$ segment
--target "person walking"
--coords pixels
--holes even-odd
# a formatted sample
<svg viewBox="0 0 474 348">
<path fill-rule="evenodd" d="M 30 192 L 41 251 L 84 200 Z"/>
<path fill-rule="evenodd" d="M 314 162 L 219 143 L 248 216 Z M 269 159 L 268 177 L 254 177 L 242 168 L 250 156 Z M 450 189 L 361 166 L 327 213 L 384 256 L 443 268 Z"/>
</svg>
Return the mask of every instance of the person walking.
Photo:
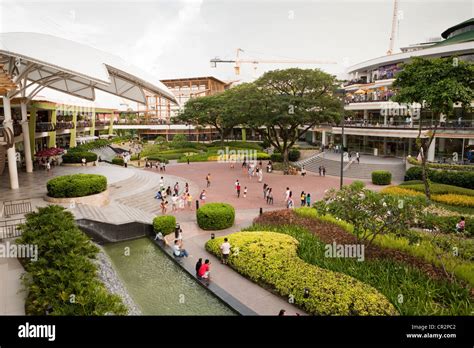
<svg viewBox="0 0 474 348">
<path fill-rule="evenodd" d="M 177 195 L 179 194 L 179 184 L 177 181 L 174 186 L 174 194 Z"/>
<path fill-rule="evenodd" d="M 177 194 L 175 193 L 174 193 L 171 199 L 172 205 L 172 211 L 174 212 L 178 210 L 178 198 L 179 198 Z"/>
<path fill-rule="evenodd" d="M 306 204 L 306 195 L 304 191 L 302 191 L 301 194 L 300 198 L 301 202 L 301 207 L 304 207 Z"/>
<path fill-rule="evenodd" d="M 359 152 L 356 152 L 356 159 L 358 164 L 360 164 L 360 156 Z"/>
<path fill-rule="evenodd" d="M 160 179 L 159 183 L 160 189 L 164 188 L 164 180 L 163 175 Z"/>
<path fill-rule="evenodd" d="M 267 204 L 269 204 L 273 205 L 273 197 L 272 188 L 270 188 L 268 189 L 267 198 Z"/>
<path fill-rule="evenodd" d="M 240 192 L 241 188 L 239 180 L 236 180 L 235 184 L 235 188 L 237 193 L 237 197 L 240 198 Z"/>
<path fill-rule="evenodd" d="M 224 238 L 224 242 L 220 245 L 220 249 L 222 253 L 222 264 L 227 264 L 228 260 L 231 250 L 231 245 L 228 241 L 228 238 Z"/>
<path fill-rule="evenodd" d="M 206 192 L 207 191 L 203 190 L 202 191 L 199 198 L 200 198 L 201 204 L 204 205 L 206 200 Z"/>
<path fill-rule="evenodd" d="M 267 191 L 268 185 L 266 183 L 264 183 L 263 188 L 263 194 L 265 200 L 267 195 Z"/>
<path fill-rule="evenodd" d="M 209 172 L 206 177 L 207 188 L 209 188 L 211 185 L 211 175 Z"/>
<path fill-rule="evenodd" d="M 326 169 L 324 165 L 322 168 L 323 177 L 324 176 L 326 175 Z"/>
<path fill-rule="evenodd" d="M 310 193 L 307 193 L 306 196 L 306 206 L 309 207 L 310 207 L 311 203 L 311 197 Z"/>
<path fill-rule="evenodd" d="M 319 168 L 319 176 L 323 175 L 322 174 L 322 166 L 319 166 L 318 170 Z"/>
<path fill-rule="evenodd" d="M 301 171 L 301 176 L 304 177 L 305 177 L 306 173 L 306 170 L 304 165 L 303 164 Z"/>
<path fill-rule="evenodd" d="M 286 188 L 285 197 L 285 203 L 288 203 L 289 198 L 291 197 L 291 192 L 289 188 L 289 187 Z"/>
<path fill-rule="evenodd" d="M 259 169 L 258 172 L 258 181 L 260 184 L 263 180 L 263 169 Z"/>
<path fill-rule="evenodd" d="M 192 209 L 192 200 L 193 198 L 191 194 L 189 193 L 186 194 L 187 207 L 190 209 Z"/>
<path fill-rule="evenodd" d="M 243 193 L 243 197 L 246 198 L 247 194 L 247 188 L 245 185 Z"/>
</svg>

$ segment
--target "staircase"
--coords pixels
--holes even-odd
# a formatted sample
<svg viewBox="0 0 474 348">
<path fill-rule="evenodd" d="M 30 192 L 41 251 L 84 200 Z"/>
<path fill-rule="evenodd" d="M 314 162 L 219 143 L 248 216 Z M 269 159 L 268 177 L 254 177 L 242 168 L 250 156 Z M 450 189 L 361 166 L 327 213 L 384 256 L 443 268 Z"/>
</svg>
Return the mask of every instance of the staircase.
<svg viewBox="0 0 474 348">
<path fill-rule="evenodd" d="M 396 164 L 378 163 L 361 163 L 359 164 L 355 161 L 351 162 L 344 162 L 344 168 L 343 172 L 345 177 L 357 179 L 371 179 L 371 173 L 376 170 L 386 170 L 392 173 L 392 181 L 403 181 L 405 173 L 405 164 L 402 162 Z M 322 157 L 322 152 L 316 155 L 295 163 L 295 165 L 301 167 L 304 165 L 306 170 L 312 172 L 319 173 L 319 166 L 324 166 L 326 169 L 326 174 L 333 176 L 340 176 L 340 161 L 333 160 Z"/>
<path fill-rule="evenodd" d="M 96 153 L 98 157 L 100 157 L 102 161 L 109 162 L 111 162 L 113 158 L 115 158 L 117 154 L 117 152 L 112 147 L 108 146 L 106 146 L 92 150 L 92 152 Z"/>
</svg>

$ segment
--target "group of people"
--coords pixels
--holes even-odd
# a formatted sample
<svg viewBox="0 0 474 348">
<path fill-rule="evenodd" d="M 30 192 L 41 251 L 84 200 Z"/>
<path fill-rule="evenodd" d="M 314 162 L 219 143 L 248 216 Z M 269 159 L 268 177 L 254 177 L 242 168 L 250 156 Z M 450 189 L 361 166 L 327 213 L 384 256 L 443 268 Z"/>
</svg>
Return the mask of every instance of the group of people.
<svg viewBox="0 0 474 348">
<path fill-rule="evenodd" d="M 203 262 L 203 258 L 199 258 L 195 265 L 196 277 L 201 280 L 205 280 L 210 281 L 210 266 L 211 264 L 209 259 L 207 259 Z M 224 238 L 224 242 L 220 246 L 222 256 L 221 263 L 225 265 L 227 264 L 231 251 L 231 246 L 228 240 L 228 238 Z"/>
<path fill-rule="evenodd" d="M 325 176 L 326 174 L 326 170 L 325 166 L 321 165 L 323 166 L 319 166 L 318 171 L 319 169 L 319 176 Z"/>
<path fill-rule="evenodd" d="M 146 160 L 145 163 L 145 167 L 153 169 L 154 168 L 159 171 L 164 172 L 166 171 L 166 164 L 163 162 L 159 162 L 161 161 L 154 162 Z"/>
<path fill-rule="evenodd" d="M 270 204 L 273 205 L 273 191 L 271 187 L 265 183 L 264 182 L 263 189 L 263 194 L 264 198 L 266 201 L 266 203 L 270 205 Z"/>
<path fill-rule="evenodd" d="M 245 158 L 242 164 L 242 170 L 244 174 L 247 173 L 249 179 L 256 176 L 258 178 L 258 182 L 262 182 L 263 180 L 263 165 L 262 161 L 257 162 L 255 161 L 251 161 L 247 162 Z M 267 172 L 272 172 L 270 171 L 272 170 L 269 171 L 269 167 L 267 164 Z"/>
<path fill-rule="evenodd" d="M 184 189 L 180 194 L 180 187 L 178 182 L 175 183 L 173 189 L 169 185 L 166 189 L 164 183 L 164 179 L 162 176 L 160 179 L 160 187 L 156 194 L 154 198 L 160 200 L 161 200 L 160 207 L 163 215 L 167 213 L 169 204 L 168 197 L 170 197 L 171 203 L 171 208 L 173 212 L 186 208 L 191 209 L 192 205 L 192 200 L 193 198 L 189 190 L 189 186 L 186 181 Z"/>
</svg>

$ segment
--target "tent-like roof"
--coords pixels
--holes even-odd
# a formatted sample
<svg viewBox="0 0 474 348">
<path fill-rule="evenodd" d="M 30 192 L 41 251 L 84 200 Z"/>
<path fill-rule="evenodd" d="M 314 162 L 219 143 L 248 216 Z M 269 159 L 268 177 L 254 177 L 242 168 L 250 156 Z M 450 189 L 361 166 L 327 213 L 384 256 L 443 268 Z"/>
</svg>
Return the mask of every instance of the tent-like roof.
<svg viewBox="0 0 474 348">
<path fill-rule="evenodd" d="M 177 104 L 175 97 L 166 86 L 156 78 L 129 64 L 122 59 L 118 57 L 88 46 L 54 36 L 36 33 L 19 33 L 0 33 L 0 64 L 4 64 L 10 74 L 16 77 L 17 81 L 29 81 L 22 86 L 39 86 L 38 88 L 46 87 L 89 100 L 95 100 L 95 88 L 139 103 L 146 104 L 146 93 L 160 95 Z M 10 96 L 16 96 L 18 92 Z"/>
</svg>

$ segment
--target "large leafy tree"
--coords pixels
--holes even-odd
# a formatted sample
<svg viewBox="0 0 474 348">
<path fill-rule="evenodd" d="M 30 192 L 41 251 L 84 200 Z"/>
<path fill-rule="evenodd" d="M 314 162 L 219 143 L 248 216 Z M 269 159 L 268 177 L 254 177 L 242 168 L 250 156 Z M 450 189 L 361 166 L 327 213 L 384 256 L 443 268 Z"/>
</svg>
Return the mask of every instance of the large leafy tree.
<svg viewBox="0 0 474 348">
<path fill-rule="evenodd" d="M 474 65 L 453 57 L 451 58 L 437 58 L 433 59 L 419 58 L 413 58 L 411 62 L 403 65 L 403 70 L 397 74 L 393 85 L 397 90 L 394 101 L 402 103 L 417 103 L 421 105 L 417 143 L 420 149 L 422 173 L 426 196 L 430 199 L 430 191 L 426 166 L 428 150 L 434 139 L 442 116 L 449 118 L 452 114 L 455 103 L 464 108 L 470 108 L 471 102 L 474 98 Z M 427 128 L 422 127 L 428 117 L 435 120 L 435 124 L 422 135 L 422 130 Z M 430 110 L 432 115 L 423 111 Z"/>
<path fill-rule="evenodd" d="M 299 138 L 304 136 L 307 131 L 320 123 L 338 121 L 343 111 L 342 103 L 336 95 L 338 86 L 336 78 L 318 69 L 305 69 L 293 68 L 284 70 L 275 70 L 266 73 L 253 83 L 243 86 L 234 96 L 239 98 L 235 101 L 239 104 L 236 114 L 240 122 L 245 123 L 252 128 L 266 140 L 273 145 L 278 152 L 282 153 L 286 168 L 288 165 L 288 152 Z"/>
<path fill-rule="evenodd" d="M 184 109 L 178 117 L 176 121 L 202 126 L 211 126 L 217 129 L 220 134 L 221 140 L 223 142 L 225 138 L 231 130 L 237 124 L 233 117 L 227 112 L 228 108 L 227 106 L 228 102 L 228 92 L 213 95 L 190 99 L 185 105 Z"/>
</svg>

